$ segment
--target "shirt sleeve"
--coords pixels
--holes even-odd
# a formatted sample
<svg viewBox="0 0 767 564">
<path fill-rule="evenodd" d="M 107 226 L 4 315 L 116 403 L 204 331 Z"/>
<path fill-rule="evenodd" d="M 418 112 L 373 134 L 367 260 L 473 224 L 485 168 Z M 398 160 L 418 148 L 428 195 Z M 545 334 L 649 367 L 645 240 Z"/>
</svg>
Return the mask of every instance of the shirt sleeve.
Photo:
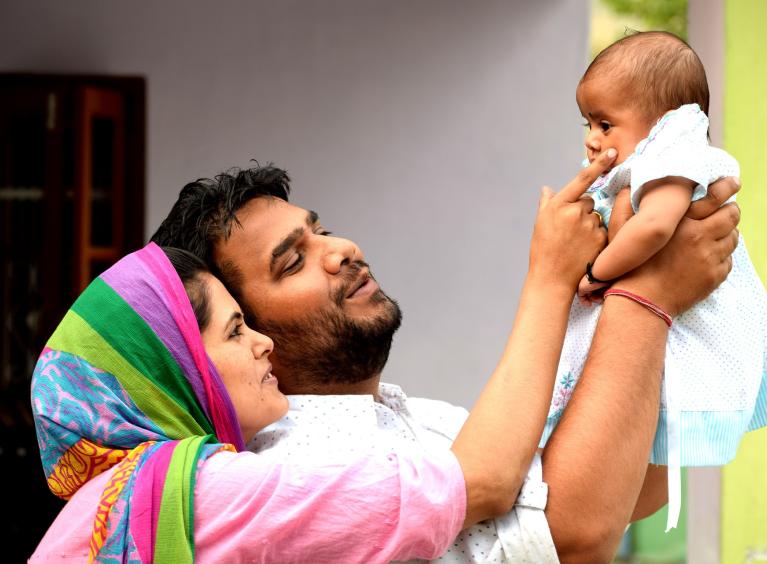
<svg viewBox="0 0 767 564">
<path fill-rule="evenodd" d="M 432 559 L 443 553 L 461 529 L 466 509 L 465 483 L 457 460 L 450 451 L 422 453 L 399 450 L 388 454 L 376 454 L 333 460 L 320 453 L 316 456 L 307 455 L 305 465 L 294 461 L 287 463 L 263 454 L 221 452 L 208 459 L 200 468 L 195 489 L 195 533 L 196 559 L 201 562 L 384 562 L 417 558 Z"/>
<path fill-rule="evenodd" d="M 737 161 L 724 150 L 709 146 L 707 137 L 709 122 L 707 117 L 696 104 L 688 104 L 666 114 L 651 131 L 647 139 L 641 142 L 631 162 L 631 201 L 635 212 L 639 209 L 644 187 L 648 182 L 670 176 L 674 176 L 686 178 L 696 183 L 692 197 L 693 202 L 705 196 L 709 185 L 724 176 L 739 176 L 739 167 Z"/>
</svg>

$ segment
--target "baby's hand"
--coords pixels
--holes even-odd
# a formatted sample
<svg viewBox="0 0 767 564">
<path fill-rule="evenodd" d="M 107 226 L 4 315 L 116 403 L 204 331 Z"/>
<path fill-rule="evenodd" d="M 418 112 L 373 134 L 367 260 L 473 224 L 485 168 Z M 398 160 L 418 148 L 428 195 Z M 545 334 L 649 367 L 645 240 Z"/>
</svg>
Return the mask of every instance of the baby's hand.
<svg viewBox="0 0 767 564">
<path fill-rule="evenodd" d="M 584 275 L 579 283 L 577 292 L 580 303 L 589 307 L 594 303 L 602 303 L 603 297 L 600 290 L 606 288 L 611 284 L 602 282 L 589 282 L 588 276 Z"/>
</svg>

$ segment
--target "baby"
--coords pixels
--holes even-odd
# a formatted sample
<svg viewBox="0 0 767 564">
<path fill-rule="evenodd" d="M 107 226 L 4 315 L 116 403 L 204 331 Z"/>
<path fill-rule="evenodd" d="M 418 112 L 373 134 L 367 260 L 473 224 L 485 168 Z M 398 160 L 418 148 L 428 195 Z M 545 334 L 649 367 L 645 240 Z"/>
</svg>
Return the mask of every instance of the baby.
<svg viewBox="0 0 767 564">
<path fill-rule="evenodd" d="M 704 197 L 709 185 L 723 176 L 739 176 L 738 163 L 727 153 L 708 145 L 708 87 L 704 68 L 694 51 L 679 38 L 664 32 L 645 32 L 626 36 L 601 52 L 587 69 L 576 90 L 577 103 L 589 129 L 585 143 L 589 162 L 608 147 L 618 150 L 615 165 L 588 190 L 606 227 L 617 191 L 629 185 L 634 213 L 604 250 L 587 267 L 572 308 L 549 417 L 541 444 L 545 443 L 559 419 L 582 370 L 599 313 L 602 292 L 618 278 L 645 262 L 668 242 L 692 201 Z M 765 361 L 767 346 L 767 296 L 741 241 L 733 256 L 733 269 L 726 281 L 706 300 L 673 320 L 653 304 L 643 304 L 671 325 L 667 344 L 661 410 L 650 462 L 669 465 L 669 528 L 676 526 L 680 505 L 680 466 L 722 465 L 733 459 L 743 433 L 767 425 L 767 381 Z M 638 299 L 642 297 L 620 294 L 619 283 L 605 294 L 613 299 Z"/>
</svg>

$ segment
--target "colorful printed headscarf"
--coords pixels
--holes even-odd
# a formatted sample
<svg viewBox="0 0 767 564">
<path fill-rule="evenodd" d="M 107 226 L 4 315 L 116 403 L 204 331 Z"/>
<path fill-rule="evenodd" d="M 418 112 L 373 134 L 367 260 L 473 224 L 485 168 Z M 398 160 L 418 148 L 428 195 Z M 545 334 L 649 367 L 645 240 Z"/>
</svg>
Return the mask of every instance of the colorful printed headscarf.
<svg viewBox="0 0 767 564">
<path fill-rule="evenodd" d="M 89 479 L 117 465 L 102 494 L 90 544 L 90 561 L 134 561 L 164 563 L 192 562 L 194 558 L 194 486 L 198 463 L 222 449 L 243 450 L 244 442 L 231 400 L 216 370 L 206 354 L 190 302 L 180 279 L 162 249 L 153 244 L 125 257 L 92 282 L 72 306 L 48 342 L 37 363 L 32 382 L 32 403 L 42 460 L 49 487 L 55 495 L 68 500 Z"/>
</svg>

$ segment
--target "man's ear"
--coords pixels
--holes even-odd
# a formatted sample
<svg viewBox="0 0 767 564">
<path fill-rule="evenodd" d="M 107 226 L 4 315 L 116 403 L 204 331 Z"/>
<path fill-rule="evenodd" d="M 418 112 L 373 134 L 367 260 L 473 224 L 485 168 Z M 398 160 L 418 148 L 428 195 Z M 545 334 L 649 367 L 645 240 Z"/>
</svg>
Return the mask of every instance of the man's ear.
<svg viewBox="0 0 767 564">
<path fill-rule="evenodd" d="M 612 240 L 623 225 L 634 215 L 630 197 L 630 190 L 628 186 L 620 190 L 617 195 L 611 212 L 608 230 L 608 243 Z"/>
</svg>

